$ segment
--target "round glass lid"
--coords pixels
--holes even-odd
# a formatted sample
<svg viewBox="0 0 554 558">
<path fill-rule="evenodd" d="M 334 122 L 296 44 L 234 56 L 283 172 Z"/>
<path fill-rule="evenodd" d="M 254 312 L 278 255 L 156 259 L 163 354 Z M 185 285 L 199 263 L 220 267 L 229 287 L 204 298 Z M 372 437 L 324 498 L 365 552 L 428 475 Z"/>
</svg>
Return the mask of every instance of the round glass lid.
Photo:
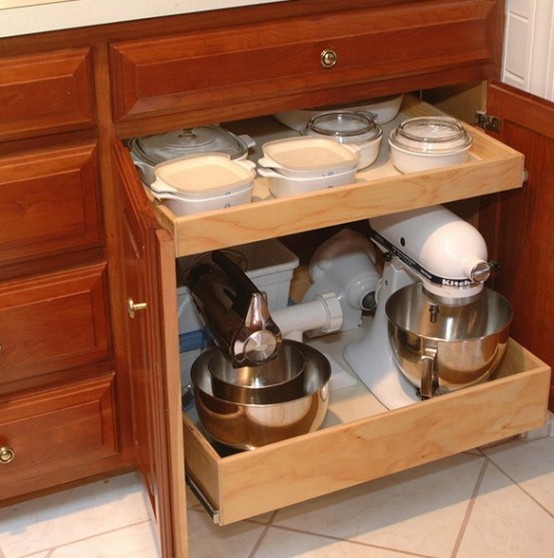
<svg viewBox="0 0 554 558">
<path fill-rule="evenodd" d="M 419 117 L 406 120 L 399 125 L 391 135 L 391 142 L 398 147 L 411 151 L 420 152 L 446 152 L 464 149 L 471 145 L 472 139 L 460 122 L 453 118 L 436 116 L 438 117 Z"/>
<path fill-rule="evenodd" d="M 322 135 L 341 139 L 355 141 L 365 141 L 381 136 L 381 129 L 372 119 L 360 113 L 350 111 L 334 112 L 321 113 L 313 116 L 307 124 L 307 133 Z"/>
</svg>

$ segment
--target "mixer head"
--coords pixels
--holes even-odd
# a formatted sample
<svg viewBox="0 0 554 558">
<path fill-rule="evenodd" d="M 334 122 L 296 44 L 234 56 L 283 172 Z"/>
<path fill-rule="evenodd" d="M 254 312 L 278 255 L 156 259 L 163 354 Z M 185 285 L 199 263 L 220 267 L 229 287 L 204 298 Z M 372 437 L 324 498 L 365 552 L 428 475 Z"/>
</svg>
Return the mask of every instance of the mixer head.
<svg viewBox="0 0 554 558">
<path fill-rule="evenodd" d="M 429 298 L 445 305 L 454 306 L 469 304 L 477 299 L 496 264 L 487 260 L 488 255 L 485 241 L 479 232 L 473 226 L 441 205 L 429 207 L 370 219 L 371 237 L 374 242 L 385 254 L 387 258 L 396 258 L 417 280 L 421 280 L 426 294 Z"/>
</svg>

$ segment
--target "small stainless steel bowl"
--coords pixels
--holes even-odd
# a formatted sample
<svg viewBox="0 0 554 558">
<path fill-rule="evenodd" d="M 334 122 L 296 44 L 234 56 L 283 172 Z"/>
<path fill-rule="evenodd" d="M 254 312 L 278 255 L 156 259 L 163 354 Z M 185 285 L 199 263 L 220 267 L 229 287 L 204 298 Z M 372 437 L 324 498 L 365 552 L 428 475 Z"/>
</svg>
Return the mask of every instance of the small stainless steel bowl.
<svg viewBox="0 0 554 558">
<path fill-rule="evenodd" d="M 212 352 L 220 349 L 209 349 L 200 355 L 193 364 L 191 371 L 191 378 L 194 389 L 195 403 L 199 418 L 209 435 L 218 442 L 239 449 L 253 449 L 316 430 L 322 423 L 328 408 L 329 390 L 328 386 L 331 374 L 331 367 L 327 358 L 317 350 L 301 343 L 292 342 L 300 350 L 305 360 L 305 367 L 302 374 L 303 382 L 303 390 L 300 396 L 279 403 L 265 404 L 255 404 L 224 400 L 214 395 L 212 388 L 212 377 L 208 367 Z"/>
<path fill-rule="evenodd" d="M 303 352 L 298 348 L 296 343 L 284 340 L 275 358 L 259 366 L 246 366 L 234 368 L 226 354 L 220 350 L 210 351 L 206 363 L 211 376 L 212 392 L 215 396 L 228 401 L 256 404 L 278 403 L 301 397 L 304 393 L 303 373 L 305 369 L 305 357 Z"/>
</svg>

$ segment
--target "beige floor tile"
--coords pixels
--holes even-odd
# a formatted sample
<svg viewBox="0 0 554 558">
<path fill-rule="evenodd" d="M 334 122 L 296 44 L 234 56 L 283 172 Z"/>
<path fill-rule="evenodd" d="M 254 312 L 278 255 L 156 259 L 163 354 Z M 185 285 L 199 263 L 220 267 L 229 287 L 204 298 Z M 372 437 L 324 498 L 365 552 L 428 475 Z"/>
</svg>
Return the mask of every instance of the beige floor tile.
<svg viewBox="0 0 554 558">
<path fill-rule="evenodd" d="M 0 508 L 0 547 L 6 558 L 16 558 L 27 555 L 126 526 L 149 520 L 149 514 L 142 488 L 137 476 L 131 473 L 27 501 L 11 506 Z"/>
<path fill-rule="evenodd" d="M 489 463 L 462 539 L 456 558 L 474 558 L 478 557 L 495 558 L 551 558 L 554 554 L 554 517 L 546 511 L 527 495 L 493 464 Z"/>
<path fill-rule="evenodd" d="M 301 531 L 357 541 L 381 547 L 439 557 L 449 557 L 453 549 L 484 461 L 483 457 L 467 454 L 462 454 L 420 467 L 335 494 L 280 511 L 274 521 L 275 525 L 292 528 Z"/>
<path fill-rule="evenodd" d="M 488 450 L 484 452 L 495 464 L 514 480 L 530 495 L 543 505 L 554 516 L 554 438 L 543 438 L 530 441 L 522 440 L 515 441 Z"/>
<path fill-rule="evenodd" d="M 188 529 L 190 558 L 247 558 L 255 547 L 259 539 L 265 531 L 266 525 L 255 522 L 245 521 L 222 527 L 215 525 L 207 514 L 203 511 L 189 510 L 187 517 L 188 521 Z"/>
<path fill-rule="evenodd" d="M 383 558 L 408 558 L 415 555 L 387 550 L 347 541 L 336 540 L 325 537 L 283 530 L 278 528 L 272 527 L 265 536 L 252 558 Z"/>
<path fill-rule="evenodd" d="M 92 537 L 67 545 L 56 548 L 48 558 L 159 558 L 160 556 L 150 523 L 146 522 L 131 526 Z"/>
</svg>

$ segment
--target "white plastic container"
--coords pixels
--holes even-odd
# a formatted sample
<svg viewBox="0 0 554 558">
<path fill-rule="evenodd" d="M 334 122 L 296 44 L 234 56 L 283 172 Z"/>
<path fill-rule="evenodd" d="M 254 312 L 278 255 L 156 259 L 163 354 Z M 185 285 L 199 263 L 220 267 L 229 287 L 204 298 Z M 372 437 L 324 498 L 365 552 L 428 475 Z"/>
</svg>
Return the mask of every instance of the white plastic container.
<svg viewBox="0 0 554 558">
<path fill-rule="evenodd" d="M 255 165 L 252 161 L 232 160 L 229 155 L 221 153 L 207 153 L 198 155 L 176 159 L 159 164 L 155 168 L 156 180 L 149 186 L 154 196 L 164 202 L 170 210 L 178 216 L 182 216 L 249 203 L 251 199 L 255 172 Z"/>
</svg>

